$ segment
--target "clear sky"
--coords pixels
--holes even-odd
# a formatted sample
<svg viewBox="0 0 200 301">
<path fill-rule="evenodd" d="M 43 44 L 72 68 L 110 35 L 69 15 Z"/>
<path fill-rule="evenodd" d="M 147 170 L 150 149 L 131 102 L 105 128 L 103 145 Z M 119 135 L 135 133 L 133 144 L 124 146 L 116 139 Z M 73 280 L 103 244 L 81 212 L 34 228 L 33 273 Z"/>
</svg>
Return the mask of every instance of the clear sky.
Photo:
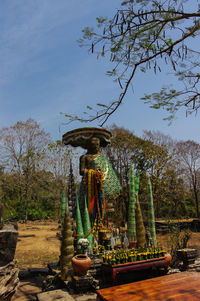
<svg viewBox="0 0 200 301">
<path fill-rule="evenodd" d="M 102 58 L 97 60 L 95 55 L 88 54 L 88 49 L 79 47 L 77 41 L 81 36 L 81 30 L 86 26 L 95 26 L 97 16 L 112 16 L 113 12 L 118 8 L 121 1 L 117 0 L 72 0 L 13 0 L 11 1 L 0 1 L 0 128 L 10 126 L 20 120 L 25 121 L 30 117 L 37 121 L 46 131 L 50 133 L 53 139 L 60 139 L 65 132 L 85 125 L 77 122 L 64 126 L 65 119 L 59 112 L 68 114 L 72 113 L 79 114 L 85 110 L 86 105 L 93 105 L 98 102 L 109 103 L 119 92 L 117 85 L 105 74 L 109 67 L 108 61 Z M 164 111 L 151 109 L 140 100 L 144 93 L 156 91 L 171 80 L 170 74 L 160 74 L 156 76 L 152 74 L 139 74 L 134 83 L 134 92 L 130 90 L 122 106 L 116 114 L 112 116 L 106 125 L 117 124 L 133 131 L 137 136 L 142 136 L 144 130 L 158 130 L 177 139 L 192 139 L 200 143 L 199 124 L 199 114 L 186 117 L 184 111 L 180 112 L 171 127 L 162 118 L 167 116 Z M 86 126 L 97 126 L 96 122 Z"/>
</svg>

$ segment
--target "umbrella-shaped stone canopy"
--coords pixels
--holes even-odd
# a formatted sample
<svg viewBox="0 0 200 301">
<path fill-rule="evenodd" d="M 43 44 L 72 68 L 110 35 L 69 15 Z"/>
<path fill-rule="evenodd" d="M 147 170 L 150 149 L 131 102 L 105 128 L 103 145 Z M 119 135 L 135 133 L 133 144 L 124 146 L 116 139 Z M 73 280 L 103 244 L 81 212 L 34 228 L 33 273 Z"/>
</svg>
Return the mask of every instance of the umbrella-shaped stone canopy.
<svg viewBox="0 0 200 301">
<path fill-rule="evenodd" d="M 102 128 L 88 127 L 83 127 L 85 128 L 80 128 L 70 131 L 66 133 L 62 136 L 62 140 L 65 145 L 70 145 L 76 147 L 80 146 L 81 147 L 85 149 L 89 148 L 88 147 L 88 142 L 92 137 L 96 137 L 100 139 L 100 145 L 101 147 L 105 147 L 110 143 L 110 139 L 112 135 L 110 131 L 107 130 Z"/>
</svg>

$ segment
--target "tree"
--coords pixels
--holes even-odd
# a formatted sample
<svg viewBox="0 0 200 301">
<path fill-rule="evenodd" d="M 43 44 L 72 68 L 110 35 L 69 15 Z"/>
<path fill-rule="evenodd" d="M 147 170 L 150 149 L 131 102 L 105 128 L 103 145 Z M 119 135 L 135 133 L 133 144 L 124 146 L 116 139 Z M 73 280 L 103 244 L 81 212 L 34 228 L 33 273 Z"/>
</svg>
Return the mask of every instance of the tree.
<svg viewBox="0 0 200 301">
<path fill-rule="evenodd" d="M 123 101 L 131 84 L 134 84 L 134 79 L 137 72 L 145 72 L 152 68 L 155 73 L 160 72 L 166 63 L 167 71 L 172 73 L 179 78 L 182 86 L 179 90 L 169 87 L 162 88 L 161 92 L 149 95 L 145 95 L 143 99 L 153 108 L 157 109 L 161 107 L 165 108 L 169 114 L 168 119 L 171 119 L 180 107 L 185 106 L 188 113 L 198 110 L 200 104 L 199 81 L 200 77 L 199 68 L 199 61 L 200 53 L 193 43 L 194 38 L 197 43 L 200 29 L 200 11 L 197 1 L 187 0 L 129 0 L 122 2 L 121 8 L 117 10 L 113 17 L 109 19 L 102 17 L 97 17 L 97 28 L 96 33 L 92 28 L 86 27 L 83 31 L 83 37 L 79 41 L 81 46 L 88 46 L 84 41 L 89 41 L 89 47 L 91 52 L 103 57 L 108 55 L 114 66 L 112 70 L 107 72 L 121 87 L 121 92 L 119 96 L 116 100 L 112 100 L 109 104 L 97 104 L 98 109 L 94 110 L 88 106 L 90 113 L 87 118 L 75 116 L 66 115 L 71 120 L 90 121 L 99 120 L 102 126 L 112 114 L 116 111 Z"/>
<path fill-rule="evenodd" d="M 70 169 L 70 160 L 75 157 L 75 154 L 69 146 L 67 146 L 63 145 L 58 139 L 58 141 L 49 143 L 48 148 L 48 156 L 47 161 L 46 159 L 44 163 L 46 169 L 52 172 L 53 175 L 55 180 L 55 194 L 58 205 L 59 211 L 59 215 L 61 218 L 61 196 L 63 191 L 66 191 L 67 185 L 69 181 Z"/>
<path fill-rule="evenodd" d="M 177 161 L 179 162 L 182 175 L 184 175 L 184 180 L 185 183 L 190 185 L 195 200 L 196 210 L 196 215 L 198 219 L 200 216 L 199 204 L 200 182 L 200 145 L 193 141 L 189 140 L 187 141 L 182 141 L 177 143 Z"/>
<path fill-rule="evenodd" d="M 73 156 L 72 151 L 69 147 L 65 146 L 58 140 L 59 141 L 49 143 L 48 148 L 48 157 L 46 161 L 44 162 L 45 166 L 46 169 L 50 170 L 53 174 L 56 180 L 61 182 L 63 186 L 62 190 L 66 188 L 67 180 L 67 179 L 69 175 L 70 164 L 70 160 Z"/>
<path fill-rule="evenodd" d="M 110 128 L 112 135 L 111 144 L 105 150 L 106 154 L 110 160 L 120 180 L 123 190 L 124 199 L 117 203 L 116 212 L 117 213 L 118 209 L 125 220 L 128 208 L 129 192 L 129 180 L 130 166 L 133 162 L 135 170 L 140 173 L 140 187 L 139 194 L 143 210 L 146 210 L 147 198 L 147 173 L 151 178 L 154 198 L 156 217 L 166 215 L 167 207 L 169 208 L 174 201 L 173 196 L 176 194 L 177 203 L 181 198 L 177 186 L 178 179 L 176 176 L 176 170 L 174 166 L 174 158 L 172 154 L 174 151 L 174 142 L 170 137 L 158 132 L 145 131 L 143 138 L 138 137 L 128 130 L 114 125 Z M 173 183 L 172 180 L 172 174 L 173 176 Z"/>
<path fill-rule="evenodd" d="M 127 220 L 128 216 L 127 217 L 128 212 L 129 188 L 129 183 L 130 165 L 134 163 L 134 167 L 138 168 L 138 156 L 141 150 L 141 145 L 143 144 L 143 140 L 135 135 L 130 131 L 124 128 L 114 125 L 108 129 L 112 132 L 111 144 L 109 145 L 103 150 L 110 161 L 120 181 L 123 191 L 123 198 L 117 204 L 115 212 L 116 215 L 122 215 L 123 220 Z"/>
<path fill-rule="evenodd" d="M 19 121 L 14 125 L 8 128 L 4 128 L 0 130 L 0 151 L 1 163 L 5 170 L 17 174 L 16 180 L 19 190 L 19 198 L 21 203 L 24 203 L 25 213 L 25 220 L 29 219 L 28 218 L 28 205 L 31 198 L 33 184 L 35 180 L 36 172 L 39 170 L 41 161 L 45 155 L 45 149 L 49 141 L 49 135 L 45 131 L 41 129 L 38 123 L 32 119 L 29 119 L 25 122 Z"/>
</svg>

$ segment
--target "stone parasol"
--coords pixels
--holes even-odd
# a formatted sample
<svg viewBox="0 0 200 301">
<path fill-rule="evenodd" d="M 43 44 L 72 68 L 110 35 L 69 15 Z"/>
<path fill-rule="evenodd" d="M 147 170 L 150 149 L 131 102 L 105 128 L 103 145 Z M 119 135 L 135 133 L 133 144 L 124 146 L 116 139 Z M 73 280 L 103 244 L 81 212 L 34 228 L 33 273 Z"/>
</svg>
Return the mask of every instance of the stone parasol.
<svg viewBox="0 0 200 301">
<path fill-rule="evenodd" d="M 83 127 L 85 128 L 80 128 L 70 131 L 66 133 L 62 136 L 62 140 L 65 145 L 70 145 L 76 147 L 80 146 L 81 147 L 85 149 L 87 149 L 87 146 L 88 140 L 92 138 L 92 137 L 96 137 L 100 139 L 100 145 L 101 147 L 105 147 L 110 143 L 110 139 L 112 135 L 111 132 L 103 128 L 87 127 Z"/>
</svg>

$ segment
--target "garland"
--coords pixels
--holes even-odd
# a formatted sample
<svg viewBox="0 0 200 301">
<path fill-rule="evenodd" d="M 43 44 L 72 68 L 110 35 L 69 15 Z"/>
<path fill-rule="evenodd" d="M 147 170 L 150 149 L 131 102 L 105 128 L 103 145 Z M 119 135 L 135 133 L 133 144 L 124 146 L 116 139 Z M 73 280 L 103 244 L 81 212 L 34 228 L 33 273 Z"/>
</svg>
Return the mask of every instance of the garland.
<svg viewBox="0 0 200 301">
<path fill-rule="evenodd" d="M 103 193 L 103 187 L 104 175 L 101 169 L 96 169 L 96 187 L 96 195 L 98 215 L 100 221 L 103 222 L 104 217 L 105 199 Z M 100 207 L 101 204 L 101 209 Z"/>
<path fill-rule="evenodd" d="M 96 195 L 97 188 L 96 183 L 96 171 L 91 169 L 89 170 L 88 171 L 87 183 L 88 195 L 88 210 L 90 215 L 93 211 L 95 202 L 97 200 Z"/>
<path fill-rule="evenodd" d="M 83 238 L 89 236 L 92 232 L 94 230 L 90 229 L 92 230 L 87 234 L 83 235 L 76 235 L 74 232 L 73 235 L 75 237 L 82 237 Z"/>
</svg>

